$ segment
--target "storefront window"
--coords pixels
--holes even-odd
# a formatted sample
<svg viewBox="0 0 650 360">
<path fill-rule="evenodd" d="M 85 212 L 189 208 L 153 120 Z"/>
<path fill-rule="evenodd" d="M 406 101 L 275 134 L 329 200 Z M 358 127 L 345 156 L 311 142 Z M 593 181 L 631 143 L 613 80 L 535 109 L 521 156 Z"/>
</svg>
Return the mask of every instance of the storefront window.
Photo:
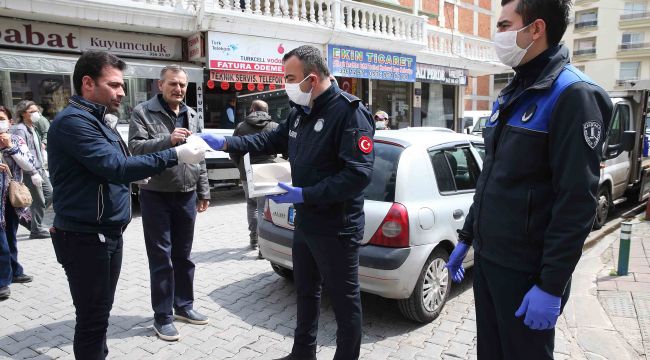
<svg viewBox="0 0 650 360">
<path fill-rule="evenodd" d="M 412 83 L 408 83 L 382 80 L 372 80 L 372 107 L 373 113 L 381 110 L 389 114 L 389 127 L 395 129 L 407 127 L 411 125 L 411 111 L 410 100 L 412 97 Z"/>
<path fill-rule="evenodd" d="M 67 105 L 69 99 L 72 93 L 71 79 L 69 75 L 47 74 L 23 73 L 9 72 L 10 90 L 10 99 L 7 98 L 9 94 L 3 94 L 3 100 L 13 107 L 22 100 L 31 100 L 43 108 L 43 115 L 50 120 Z"/>
<path fill-rule="evenodd" d="M 422 83 L 422 105 L 421 112 L 422 126 L 431 127 L 442 127 L 454 129 L 454 111 L 455 107 L 454 100 L 455 87 L 454 86 L 431 83 Z"/>
</svg>

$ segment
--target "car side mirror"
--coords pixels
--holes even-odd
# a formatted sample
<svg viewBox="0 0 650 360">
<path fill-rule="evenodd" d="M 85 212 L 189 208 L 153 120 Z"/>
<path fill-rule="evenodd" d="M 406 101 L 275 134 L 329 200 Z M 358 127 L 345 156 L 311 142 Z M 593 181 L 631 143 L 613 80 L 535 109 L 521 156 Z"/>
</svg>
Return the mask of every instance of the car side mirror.
<svg viewBox="0 0 650 360">
<path fill-rule="evenodd" d="M 623 135 L 620 143 L 609 145 L 607 145 L 606 150 L 605 159 L 612 159 L 617 157 L 623 152 L 627 151 L 627 152 L 631 151 L 634 147 L 636 138 L 636 131 L 624 131 Z"/>
<path fill-rule="evenodd" d="M 622 151 L 627 151 L 629 152 L 633 150 L 635 145 L 636 139 L 636 132 L 634 131 L 626 131 L 623 133 L 622 144 Z"/>
</svg>

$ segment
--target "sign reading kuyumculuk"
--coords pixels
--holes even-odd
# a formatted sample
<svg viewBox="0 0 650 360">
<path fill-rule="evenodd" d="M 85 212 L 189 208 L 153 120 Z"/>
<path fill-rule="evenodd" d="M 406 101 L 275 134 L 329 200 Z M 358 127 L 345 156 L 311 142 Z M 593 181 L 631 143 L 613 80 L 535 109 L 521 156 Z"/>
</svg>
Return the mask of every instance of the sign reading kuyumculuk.
<svg viewBox="0 0 650 360">
<path fill-rule="evenodd" d="M 416 57 L 414 56 L 382 51 L 363 49 L 346 46 L 332 45 L 328 45 L 328 64 L 331 72 L 335 76 L 381 80 L 387 80 L 409 82 L 415 82 L 416 76 Z"/>
<path fill-rule="evenodd" d="M 6 18 L 0 18 L 0 46 L 49 50 L 78 53 L 89 50 L 102 50 L 118 55 L 128 57 L 173 60 L 182 60 L 182 42 L 180 38 L 105 30 L 72 26 L 61 25 Z"/>
</svg>

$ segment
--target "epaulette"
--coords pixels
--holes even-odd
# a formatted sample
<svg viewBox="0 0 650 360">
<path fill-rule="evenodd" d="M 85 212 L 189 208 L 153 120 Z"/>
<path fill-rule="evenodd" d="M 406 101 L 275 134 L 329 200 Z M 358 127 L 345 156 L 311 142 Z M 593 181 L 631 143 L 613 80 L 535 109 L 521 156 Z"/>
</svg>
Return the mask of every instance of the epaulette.
<svg viewBox="0 0 650 360">
<path fill-rule="evenodd" d="M 362 101 L 359 98 L 346 92 L 342 91 L 341 90 L 340 96 L 344 98 L 349 104 L 357 106 Z"/>
</svg>

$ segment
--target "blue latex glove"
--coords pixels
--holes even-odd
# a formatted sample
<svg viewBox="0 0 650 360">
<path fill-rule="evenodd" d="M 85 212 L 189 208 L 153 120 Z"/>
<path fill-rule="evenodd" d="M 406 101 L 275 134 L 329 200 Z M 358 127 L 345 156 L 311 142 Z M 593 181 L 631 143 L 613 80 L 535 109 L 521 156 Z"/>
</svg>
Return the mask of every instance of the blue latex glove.
<svg viewBox="0 0 650 360">
<path fill-rule="evenodd" d="M 293 187 L 285 183 L 278 183 L 278 186 L 288 191 L 287 192 L 279 195 L 267 196 L 268 199 L 272 200 L 277 203 L 292 203 L 294 204 L 303 203 L 304 201 L 302 193 L 302 188 L 298 187 Z"/>
<path fill-rule="evenodd" d="M 208 133 L 198 133 L 196 135 L 203 139 L 213 150 L 223 150 L 225 143 L 225 137 L 221 135 L 212 134 Z"/>
<path fill-rule="evenodd" d="M 464 268 L 462 264 L 471 246 L 462 242 L 458 242 L 458 243 L 454 250 L 450 256 L 449 260 L 445 266 L 446 266 L 454 282 L 460 283 L 464 277 Z"/>
<path fill-rule="evenodd" d="M 520 317 L 525 314 L 524 324 L 534 330 L 545 330 L 554 328 L 557 320 L 560 314 L 561 298 L 547 293 L 535 285 L 527 292 L 520 307 L 515 314 L 516 317 Z"/>
</svg>

